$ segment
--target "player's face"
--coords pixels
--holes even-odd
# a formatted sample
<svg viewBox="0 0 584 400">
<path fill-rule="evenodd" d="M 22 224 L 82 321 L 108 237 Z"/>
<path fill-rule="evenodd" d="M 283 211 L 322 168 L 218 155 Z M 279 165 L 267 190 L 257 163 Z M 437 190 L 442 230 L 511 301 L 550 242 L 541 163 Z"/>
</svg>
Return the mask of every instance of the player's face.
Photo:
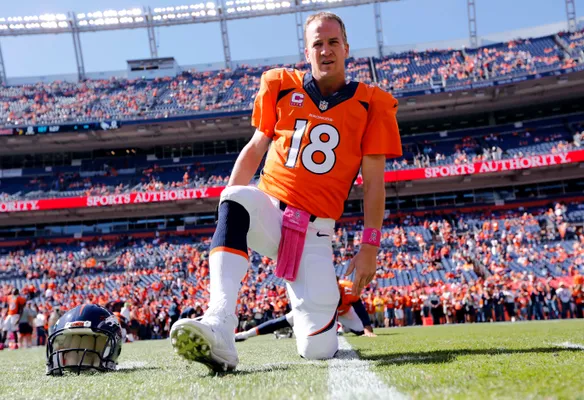
<svg viewBox="0 0 584 400">
<path fill-rule="evenodd" d="M 313 20 L 306 28 L 306 46 L 305 51 L 306 61 L 311 64 L 313 76 L 318 80 L 322 78 L 331 79 L 329 78 L 345 79 L 345 60 L 349 53 L 349 45 L 344 42 L 341 27 L 337 21 L 328 19 Z"/>
</svg>

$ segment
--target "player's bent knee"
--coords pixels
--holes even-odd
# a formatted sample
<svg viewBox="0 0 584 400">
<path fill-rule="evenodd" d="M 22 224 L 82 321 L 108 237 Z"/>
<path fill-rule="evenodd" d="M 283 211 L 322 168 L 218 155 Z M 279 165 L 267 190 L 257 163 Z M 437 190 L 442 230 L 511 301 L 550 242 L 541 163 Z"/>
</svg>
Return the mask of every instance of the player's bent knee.
<svg viewBox="0 0 584 400">
<path fill-rule="evenodd" d="M 223 202 L 227 200 L 238 203 L 244 207 L 249 212 L 254 209 L 257 205 L 257 193 L 258 189 L 252 187 L 246 186 L 231 186 L 224 189 L 221 194 L 220 198 L 220 202 Z"/>
<path fill-rule="evenodd" d="M 338 350 L 338 341 L 336 331 L 332 329 L 331 333 L 321 336 L 302 338 L 297 338 L 297 348 L 299 355 L 308 360 L 324 360 L 333 358 Z"/>
<path fill-rule="evenodd" d="M 247 235 L 250 224 L 250 215 L 243 205 L 233 201 L 227 200 L 219 204 L 218 213 L 217 226 L 211 244 L 211 251 L 213 253 L 217 249 L 221 250 L 230 249 L 247 258 Z"/>
</svg>

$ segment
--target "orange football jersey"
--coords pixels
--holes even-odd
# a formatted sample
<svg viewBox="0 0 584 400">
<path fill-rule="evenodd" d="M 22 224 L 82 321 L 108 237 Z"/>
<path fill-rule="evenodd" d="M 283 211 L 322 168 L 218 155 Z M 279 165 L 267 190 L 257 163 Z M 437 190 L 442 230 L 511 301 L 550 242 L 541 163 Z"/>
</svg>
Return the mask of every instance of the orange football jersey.
<svg viewBox="0 0 584 400">
<path fill-rule="evenodd" d="M 8 297 L 8 315 L 17 315 L 21 314 L 24 307 L 26 303 L 26 299 L 22 297 L 13 295 Z"/>
<path fill-rule="evenodd" d="M 338 219 L 342 213 L 344 203 L 358 174 L 363 156 L 384 154 L 389 157 L 398 157 L 403 155 L 396 117 L 398 102 L 392 95 L 376 87 L 356 82 L 350 82 L 331 96 L 323 97 L 310 73 L 280 68 L 270 70 L 263 73 L 259 92 L 255 100 L 251 124 L 273 140 L 260 178 L 259 189 L 290 205 L 304 210 L 318 217 Z"/>
<path fill-rule="evenodd" d="M 338 284 L 340 292 L 340 304 L 338 308 L 338 315 L 343 315 L 347 313 L 350 309 L 353 303 L 354 303 L 360 299 L 358 295 L 353 294 L 352 289 L 353 285 L 351 281 L 345 280 L 339 280 Z"/>
</svg>

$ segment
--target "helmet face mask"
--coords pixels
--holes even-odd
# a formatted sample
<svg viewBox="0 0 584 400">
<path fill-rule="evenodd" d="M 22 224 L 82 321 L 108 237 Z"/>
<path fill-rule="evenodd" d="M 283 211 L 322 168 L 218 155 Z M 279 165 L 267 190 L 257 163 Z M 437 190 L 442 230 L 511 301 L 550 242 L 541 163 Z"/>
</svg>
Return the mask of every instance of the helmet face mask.
<svg viewBox="0 0 584 400">
<path fill-rule="evenodd" d="M 47 364 L 47 375 L 63 375 L 64 371 L 68 370 L 79 373 L 86 370 L 111 371 L 117 369 L 117 360 L 121 351 L 122 341 L 122 335 L 121 328 L 115 316 L 105 309 L 94 305 L 82 305 L 71 310 L 61 317 L 54 328 L 54 332 L 48 337 L 46 350 Z"/>
</svg>

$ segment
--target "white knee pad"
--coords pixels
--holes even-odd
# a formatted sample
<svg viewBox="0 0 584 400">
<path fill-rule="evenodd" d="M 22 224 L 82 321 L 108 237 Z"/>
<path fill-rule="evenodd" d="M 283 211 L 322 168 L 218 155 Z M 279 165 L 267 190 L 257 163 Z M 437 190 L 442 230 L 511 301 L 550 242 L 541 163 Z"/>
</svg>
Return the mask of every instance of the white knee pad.
<svg viewBox="0 0 584 400">
<path fill-rule="evenodd" d="M 294 318 L 293 328 L 296 338 L 297 350 L 299 355 L 309 360 L 319 360 L 332 358 L 338 350 L 337 325 L 336 313 L 334 307 L 326 312 L 322 310 L 310 312 L 305 312 L 306 310 L 297 309 L 291 312 Z M 302 304 L 300 308 L 306 304 Z"/>
<path fill-rule="evenodd" d="M 227 200 L 233 201 L 241 205 L 252 215 L 259 205 L 261 205 L 261 198 L 267 196 L 257 188 L 250 186 L 231 186 L 224 189 L 221 194 L 220 198 L 220 202 Z"/>
<path fill-rule="evenodd" d="M 250 186 L 232 186 L 227 188 L 222 192 L 220 202 L 227 200 L 238 203 L 246 209 L 250 217 L 250 226 L 247 238 L 248 246 L 258 253 L 271 258 L 276 258 L 281 234 L 281 217 L 282 213 L 269 196 L 257 188 Z"/>
<path fill-rule="evenodd" d="M 338 350 L 338 341 L 336 328 L 336 322 L 334 327 L 328 331 L 316 336 L 302 337 L 297 337 L 297 350 L 300 356 L 308 360 L 324 360 L 333 358 Z"/>
</svg>

